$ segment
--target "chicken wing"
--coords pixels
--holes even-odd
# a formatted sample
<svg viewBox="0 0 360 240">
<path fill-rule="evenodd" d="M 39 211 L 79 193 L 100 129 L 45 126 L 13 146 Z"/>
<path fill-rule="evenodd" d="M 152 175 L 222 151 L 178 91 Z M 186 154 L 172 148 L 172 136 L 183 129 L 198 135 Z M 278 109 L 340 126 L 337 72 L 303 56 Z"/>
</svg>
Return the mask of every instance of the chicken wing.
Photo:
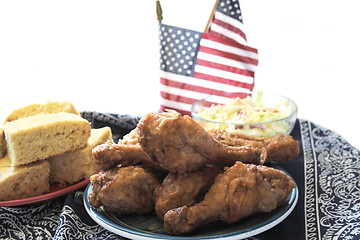
<svg viewBox="0 0 360 240">
<path fill-rule="evenodd" d="M 155 211 L 159 219 L 163 220 L 163 217 L 168 210 L 186 205 L 188 206 L 194 204 L 197 200 L 201 200 L 207 191 L 213 183 L 215 178 L 221 171 L 218 167 L 211 165 L 206 165 L 203 169 L 189 173 L 176 174 L 174 173 L 169 173 L 163 181 L 161 185 L 157 186 L 154 193 L 155 203 Z"/>
<path fill-rule="evenodd" d="M 154 209 L 153 193 L 156 186 L 160 184 L 157 178 L 151 171 L 138 166 L 130 166 L 128 167 L 118 167 L 93 175 L 90 179 L 93 186 L 92 192 L 89 196 L 89 202 L 92 207 L 97 208 L 103 205 L 106 211 L 113 212 L 120 214 L 142 214 L 150 212 Z"/>
<path fill-rule="evenodd" d="M 192 206 L 185 206 L 170 210 L 164 215 L 164 228 L 171 234 L 178 235 L 190 232 L 201 225 L 219 220 L 230 224 L 255 213 L 266 213 L 272 211 L 285 201 L 295 186 L 294 181 L 283 172 L 269 167 L 238 162 L 229 168 L 222 174 L 218 175 L 214 183 L 206 194 L 203 201 Z"/>
<path fill-rule="evenodd" d="M 288 161 L 292 160 L 300 154 L 299 143 L 298 141 L 294 140 L 292 136 L 288 135 L 281 134 L 271 137 L 250 137 L 240 133 L 233 132 L 229 132 L 222 130 L 214 129 L 209 130 L 210 135 L 216 139 L 220 142 L 226 145 L 233 146 L 249 146 L 260 149 L 265 148 L 267 152 L 267 161 L 281 162 Z"/>
<path fill-rule="evenodd" d="M 246 146 L 236 147 L 224 145 L 213 138 L 202 126 L 187 115 L 183 116 L 175 111 L 170 110 L 165 113 L 150 113 L 141 119 L 137 127 L 138 136 L 138 140 L 141 146 L 154 162 L 158 163 L 161 167 L 171 172 L 178 172 L 180 173 L 194 171 L 199 169 L 207 164 L 211 164 L 223 166 L 231 165 L 238 161 L 246 163 L 252 163 L 261 164 L 265 161 L 266 155 L 266 151 L 261 151 L 251 147 Z"/>
</svg>

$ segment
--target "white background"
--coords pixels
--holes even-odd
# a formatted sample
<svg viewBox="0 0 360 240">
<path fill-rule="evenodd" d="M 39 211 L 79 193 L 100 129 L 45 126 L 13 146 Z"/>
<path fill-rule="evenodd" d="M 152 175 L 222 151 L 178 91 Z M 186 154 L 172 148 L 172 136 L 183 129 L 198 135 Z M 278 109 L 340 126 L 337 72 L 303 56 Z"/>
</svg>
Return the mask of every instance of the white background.
<svg viewBox="0 0 360 240">
<path fill-rule="evenodd" d="M 72 101 L 79 110 L 91 110 L 116 113 L 141 115 L 158 109 L 159 101 L 159 68 L 158 27 L 155 12 L 155 0 L 119 1 L 80 1 L 76 0 L 42 1 L 14 1 L 0 1 L 0 118 L 6 116 L 12 109 L 34 103 L 43 103 L 48 100 Z M 286 95 L 296 101 L 299 108 L 298 117 L 317 123 L 338 133 L 356 147 L 360 149 L 359 131 L 359 72 L 360 40 L 359 31 L 360 15 L 356 1 L 311 0 L 299 1 L 277 0 L 242 0 L 240 3 L 249 44 L 259 49 L 259 65 L 256 75 L 255 89 Z M 165 23 L 203 31 L 215 1 L 211 0 L 161 0 Z"/>
</svg>

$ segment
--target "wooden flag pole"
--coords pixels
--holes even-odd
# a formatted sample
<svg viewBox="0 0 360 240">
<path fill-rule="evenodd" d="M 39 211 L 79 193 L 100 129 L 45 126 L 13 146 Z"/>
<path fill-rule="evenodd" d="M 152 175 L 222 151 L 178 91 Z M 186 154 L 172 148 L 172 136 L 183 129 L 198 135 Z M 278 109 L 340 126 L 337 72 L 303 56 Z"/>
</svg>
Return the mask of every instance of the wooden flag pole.
<svg viewBox="0 0 360 240">
<path fill-rule="evenodd" d="M 217 7 L 219 0 L 216 0 L 211 13 L 205 28 L 204 31 L 204 33 L 208 32 L 210 26 L 210 22 L 211 23 Z"/>
</svg>

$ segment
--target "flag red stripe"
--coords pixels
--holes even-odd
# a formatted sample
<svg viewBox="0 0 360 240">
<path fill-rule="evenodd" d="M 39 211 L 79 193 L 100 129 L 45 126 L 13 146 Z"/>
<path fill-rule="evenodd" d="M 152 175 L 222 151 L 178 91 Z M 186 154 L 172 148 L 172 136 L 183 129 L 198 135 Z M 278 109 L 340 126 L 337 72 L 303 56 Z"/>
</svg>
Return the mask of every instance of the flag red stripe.
<svg viewBox="0 0 360 240">
<path fill-rule="evenodd" d="M 230 53 L 207 47 L 201 46 L 200 45 L 199 52 L 204 52 L 206 53 L 215 55 L 238 61 L 250 64 L 257 65 L 259 60 L 251 58 Z"/>
<path fill-rule="evenodd" d="M 223 37 L 222 37 L 217 34 L 211 33 L 212 34 L 204 33 L 202 34 L 202 38 L 216 42 L 233 47 L 245 50 L 250 52 L 257 53 L 258 53 L 258 50 L 249 46 L 240 44 L 232 39 L 228 38 L 226 40 L 228 41 L 225 41 Z"/>
<path fill-rule="evenodd" d="M 186 90 L 191 91 L 207 94 L 212 95 L 212 94 L 222 96 L 226 96 L 227 92 L 209 88 L 199 86 L 190 84 L 183 83 L 164 78 L 160 78 L 160 83 L 170 87 L 172 87 Z"/>
<path fill-rule="evenodd" d="M 240 35 L 244 40 L 246 40 L 246 36 L 241 29 L 237 28 L 230 24 L 226 22 L 220 20 L 216 18 L 213 20 L 213 24 L 214 23 L 230 31 L 235 33 L 236 34 Z M 211 29 L 210 27 L 210 31 L 211 33 Z"/>
<path fill-rule="evenodd" d="M 167 86 L 180 89 L 182 90 L 186 90 L 196 92 L 202 93 L 210 95 L 215 95 L 224 97 L 231 98 L 235 97 L 239 95 L 239 93 L 233 93 L 219 90 L 208 88 L 203 87 L 195 85 L 182 83 L 180 82 L 174 81 L 170 79 L 160 77 L 160 83 L 166 86 Z M 250 91 L 252 89 L 251 87 Z"/>
<path fill-rule="evenodd" d="M 160 96 L 165 99 L 178 102 L 189 104 L 193 104 L 194 102 L 198 100 L 199 99 L 188 98 L 190 97 L 183 97 L 185 96 L 171 94 L 163 91 L 160 91 Z"/>
<path fill-rule="evenodd" d="M 230 72 L 246 76 L 250 77 L 254 77 L 254 73 L 255 72 L 244 69 L 239 68 L 232 66 L 221 64 L 205 60 L 199 59 L 198 57 L 196 64 L 197 65 L 205 66 L 208 67 L 216 69 Z M 240 62 L 239 64 L 241 64 Z"/>
<path fill-rule="evenodd" d="M 191 105 L 197 101 L 199 100 L 182 96 L 168 93 L 166 92 L 160 91 L 160 93 L 161 97 L 165 99 L 182 103 L 191 104 Z M 219 104 L 219 103 L 208 101 L 203 101 L 203 106 L 209 107 L 214 104 Z"/>
<path fill-rule="evenodd" d="M 193 77 L 196 78 L 210 81 L 215 82 L 221 83 L 233 86 L 244 88 L 252 90 L 254 84 L 250 84 L 233 80 L 224 78 L 222 78 L 215 76 L 201 73 L 195 72 Z"/>
</svg>

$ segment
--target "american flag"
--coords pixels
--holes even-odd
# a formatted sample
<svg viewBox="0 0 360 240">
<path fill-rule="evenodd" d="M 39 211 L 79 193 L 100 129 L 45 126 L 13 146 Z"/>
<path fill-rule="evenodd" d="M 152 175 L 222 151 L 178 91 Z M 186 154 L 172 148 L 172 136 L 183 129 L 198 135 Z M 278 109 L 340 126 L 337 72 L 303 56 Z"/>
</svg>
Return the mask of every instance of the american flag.
<svg viewBox="0 0 360 240">
<path fill-rule="evenodd" d="M 204 33 L 160 23 L 160 29 L 159 33 L 160 43 L 160 93 L 161 99 L 160 110 L 173 109 L 181 113 L 190 115 L 191 105 L 196 101 L 210 95 L 216 95 L 218 104 L 224 102 L 224 99 L 237 96 L 239 92 L 250 93 L 254 86 L 254 76 L 258 63 L 258 54 L 257 49 L 248 46 L 246 38 L 243 29 L 242 17 L 238 0 L 219 0 L 216 4 L 216 10 L 211 18 L 208 29 Z"/>
</svg>

